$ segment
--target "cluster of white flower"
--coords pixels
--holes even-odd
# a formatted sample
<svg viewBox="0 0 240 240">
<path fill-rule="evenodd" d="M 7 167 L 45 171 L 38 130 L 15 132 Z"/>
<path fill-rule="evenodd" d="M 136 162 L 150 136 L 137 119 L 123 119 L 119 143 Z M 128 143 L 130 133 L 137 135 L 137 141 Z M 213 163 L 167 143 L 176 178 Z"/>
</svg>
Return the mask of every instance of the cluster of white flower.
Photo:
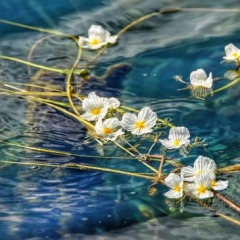
<svg viewBox="0 0 240 240">
<path fill-rule="evenodd" d="M 195 160 L 193 168 L 192 166 L 182 167 L 180 176 L 174 173 L 170 173 L 165 180 L 166 185 L 172 189 L 165 193 L 165 196 L 169 198 L 179 198 L 183 197 L 184 193 L 189 196 L 192 196 L 201 199 L 210 198 L 214 196 L 213 190 L 222 190 L 228 188 L 228 181 L 216 181 L 215 171 L 217 167 L 215 161 L 206 157 L 200 156 Z"/>
<path fill-rule="evenodd" d="M 110 98 L 100 97 L 95 94 L 95 92 L 90 92 L 88 97 L 83 100 L 82 104 L 82 108 L 84 112 L 81 116 L 84 119 L 90 121 L 96 121 L 94 129 L 97 135 L 101 137 L 106 140 L 115 141 L 117 137 L 124 134 L 123 129 L 130 132 L 134 135 L 140 135 L 152 132 L 154 126 L 155 126 L 157 119 L 157 114 L 148 107 L 142 108 L 138 115 L 128 112 L 123 115 L 121 121 L 115 117 L 108 118 L 103 120 L 107 115 L 110 109 L 111 110 L 117 109 L 120 105 L 120 101 L 114 97 Z"/>
<path fill-rule="evenodd" d="M 90 121 L 97 121 L 94 128 L 96 132 L 96 134 L 102 137 L 107 140 L 114 141 L 118 138 L 117 137 L 123 134 L 121 127 L 120 121 L 116 118 L 114 117 L 103 120 L 107 114 L 109 110 L 118 108 L 120 105 L 120 101 L 116 98 L 109 98 L 101 97 L 97 96 L 95 92 L 91 92 L 82 102 L 82 108 L 84 112 L 81 116 L 82 118 L 87 120 Z"/>
<path fill-rule="evenodd" d="M 196 70 L 191 72 L 190 75 L 190 82 L 189 88 L 191 89 L 192 96 L 198 98 L 205 98 L 209 95 L 211 95 L 214 93 L 212 92 L 213 80 L 214 82 L 211 71 L 208 76 L 207 76 L 206 72 L 202 69 L 198 69 Z M 240 49 L 231 43 L 226 46 L 225 47 L 225 55 L 223 58 L 225 62 L 236 62 L 239 66 L 240 64 Z M 232 80 L 236 78 L 236 74 L 235 71 L 233 72 L 228 72 L 228 73 L 225 77 L 230 79 Z M 186 82 L 182 80 L 180 76 L 176 76 L 176 79 L 186 84 L 189 84 L 189 83 Z"/>
<path fill-rule="evenodd" d="M 130 132 L 134 135 L 141 135 L 151 133 L 157 121 L 157 114 L 152 111 L 150 107 L 143 107 L 137 115 L 133 113 L 128 112 L 124 113 L 120 121 L 116 116 L 104 119 L 108 115 L 109 109 L 113 114 L 113 110 L 118 108 L 120 106 L 120 102 L 116 97 L 109 98 L 101 97 L 97 96 L 95 92 L 91 92 L 82 102 L 82 108 L 84 112 L 81 116 L 84 119 L 88 121 L 96 121 L 94 129 L 97 135 L 101 137 L 106 140 L 115 141 L 117 137 L 124 134 L 123 130 Z M 168 139 L 159 140 L 163 147 L 163 148 L 171 150 L 174 149 L 179 149 L 181 155 L 186 155 L 188 147 L 190 143 L 190 135 L 189 130 L 185 127 L 172 127 L 169 132 Z"/>
</svg>

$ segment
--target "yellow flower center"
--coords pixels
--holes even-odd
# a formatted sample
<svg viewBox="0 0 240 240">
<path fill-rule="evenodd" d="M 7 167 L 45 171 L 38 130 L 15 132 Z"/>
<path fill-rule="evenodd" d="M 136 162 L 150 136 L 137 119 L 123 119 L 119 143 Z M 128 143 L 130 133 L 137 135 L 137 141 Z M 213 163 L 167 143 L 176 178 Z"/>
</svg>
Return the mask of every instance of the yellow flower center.
<svg viewBox="0 0 240 240">
<path fill-rule="evenodd" d="M 91 40 L 90 44 L 92 45 L 96 45 L 100 43 L 100 40 L 96 38 L 95 38 Z"/>
<path fill-rule="evenodd" d="M 197 170 L 199 171 L 195 174 L 198 175 L 203 174 L 203 170 Z"/>
<path fill-rule="evenodd" d="M 214 180 L 211 181 L 211 185 L 213 188 L 216 184 L 216 181 Z"/>
<path fill-rule="evenodd" d="M 102 110 L 98 108 L 94 108 L 93 110 L 92 108 L 92 114 L 94 115 L 98 115 L 101 111 Z"/>
<path fill-rule="evenodd" d="M 201 194 L 205 193 L 206 189 L 207 188 L 203 185 L 201 185 L 200 187 L 199 185 L 198 192 L 200 194 Z"/>
<path fill-rule="evenodd" d="M 239 56 L 237 52 L 235 52 L 231 55 L 235 58 L 238 58 Z"/>
<path fill-rule="evenodd" d="M 180 185 L 176 185 L 174 188 L 175 191 L 180 192 L 181 190 L 181 189 Z"/>
<path fill-rule="evenodd" d="M 104 127 L 103 132 L 105 134 L 111 134 L 113 131 L 113 129 L 108 127 Z"/>
<path fill-rule="evenodd" d="M 179 146 L 180 142 L 180 140 L 179 139 L 175 139 L 173 143 L 174 146 L 177 147 Z"/>
<path fill-rule="evenodd" d="M 137 121 L 135 124 L 136 128 L 141 129 L 145 128 L 145 122 L 143 121 Z"/>
</svg>

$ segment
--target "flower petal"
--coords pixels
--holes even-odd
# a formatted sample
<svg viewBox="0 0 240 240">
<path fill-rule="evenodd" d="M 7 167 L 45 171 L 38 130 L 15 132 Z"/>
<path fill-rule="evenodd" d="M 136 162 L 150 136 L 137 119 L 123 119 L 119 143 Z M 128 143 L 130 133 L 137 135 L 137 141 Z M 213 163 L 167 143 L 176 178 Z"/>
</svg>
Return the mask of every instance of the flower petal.
<svg viewBox="0 0 240 240">
<path fill-rule="evenodd" d="M 160 138 L 159 140 L 164 147 L 168 149 L 175 149 L 175 146 L 174 146 L 172 141 L 167 139 L 161 140 Z"/>
<path fill-rule="evenodd" d="M 210 71 L 209 76 L 206 80 L 204 86 L 204 87 L 209 88 L 211 88 L 213 83 L 212 75 L 212 71 L 211 73 Z"/>
<path fill-rule="evenodd" d="M 115 109 L 119 107 L 120 105 L 120 101 L 116 98 L 112 97 L 108 99 L 109 104 L 109 108 Z"/>
<path fill-rule="evenodd" d="M 152 132 L 152 129 L 148 128 L 138 129 L 140 128 L 135 128 L 132 130 L 132 134 L 137 135 L 141 135 L 146 134 Z"/>
<path fill-rule="evenodd" d="M 217 191 L 223 190 L 227 188 L 228 186 L 228 181 L 222 181 L 220 180 L 216 182 L 214 186 L 212 186 L 213 189 Z"/>
<path fill-rule="evenodd" d="M 229 56 L 233 54 L 233 53 L 238 51 L 238 48 L 233 44 L 231 43 L 225 46 L 225 50 L 226 56 Z"/>
<path fill-rule="evenodd" d="M 117 42 L 118 38 L 118 36 L 116 35 L 112 36 L 107 36 L 106 42 L 107 41 L 109 43 L 113 44 Z"/>
<path fill-rule="evenodd" d="M 173 188 L 177 185 L 178 185 L 181 183 L 181 179 L 180 176 L 174 173 L 170 173 L 165 179 L 165 182 L 168 187 Z"/>
<path fill-rule="evenodd" d="M 98 25 L 91 25 L 91 26 L 88 31 L 88 34 L 89 38 L 100 38 L 102 42 L 103 41 L 105 42 L 106 40 L 106 36 L 107 32 L 102 26 Z"/>
<path fill-rule="evenodd" d="M 171 189 L 172 190 L 170 190 L 164 194 L 165 197 L 170 198 L 181 198 L 183 196 L 183 192 L 179 192 Z"/>
<path fill-rule="evenodd" d="M 133 131 L 135 128 L 134 124 L 137 119 L 137 116 L 134 114 L 128 112 L 124 114 L 122 118 L 121 123 L 122 128 L 128 131 Z"/>
<path fill-rule="evenodd" d="M 192 84 L 192 80 L 206 80 L 207 78 L 207 76 L 204 70 L 202 69 L 198 69 L 195 71 L 191 72 L 190 77 L 190 81 Z"/>
<path fill-rule="evenodd" d="M 186 166 L 188 167 L 183 167 L 181 170 L 181 175 L 184 180 L 185 181 L 194 182 L 196 178 L 194 168 L 190 166 Z"/>
<path fill-rule="evenodd" d="M 173 139 L 173 140 L 177 139 L 182 140 L 189 138 L 190 136 L 189 130 L 185 127 L 172 127 L 169 132 L 169 139 Z"/>
<path fill-rule="evenodd" d="M 217 167 L 215 161 L 209 158 L 201 156 L 200 156 L 195 160 L 194 165 L 194 169 L 197 171 L 202 171 L 203 174 L 204 172 L 205 171 L 215 171 Z"/>
<path fill-rule="evenodd" d="M 207 189 L 204 193 L 198 194 L 198 198 L 202 199 L 214 197 L 214 193 L 212 191 L 208 190 Z"/>
</svg>

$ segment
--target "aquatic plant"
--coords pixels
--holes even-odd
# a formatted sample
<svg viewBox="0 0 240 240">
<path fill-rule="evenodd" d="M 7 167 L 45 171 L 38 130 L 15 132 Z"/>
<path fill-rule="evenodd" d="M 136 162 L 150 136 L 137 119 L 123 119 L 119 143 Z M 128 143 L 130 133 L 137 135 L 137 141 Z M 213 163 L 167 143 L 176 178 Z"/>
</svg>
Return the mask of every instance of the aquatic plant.
<svg viewBox="0 0 240 240">
<path fill-rule="evenodd" d="M 116 156 L 117 159 L 129 159 L 140 162 L 146 168 L 146 172 L 133 172 L 87 164 L 70 162 L 62 164 L 56 164 L 36 162 L 12 161 L 0 161 L 7 164 L 11 164 L 59 168 L 71 168 L 83 171 L 90 170 L 108 172 L 142 178 L 149 180 L 149 196 L 157 193 L 157 185 L 166 186 L 171 189 L 163 195 L 168 198 L 181 200 L 181 210 L 184 202 L 193 200 L 223 218 L 235 224 L 240 225 L 240 221 L 222 214 L 219 210 L 213 209 L 210 204 L 206 204 L 200 199 L 217 198 L 240 214 L 240 206 L 218 192 L 228 187 L 232 182 L 217 180 L 221 174 L 239 172 L 240 168 L 239 164 L 228 166 L 224 168 L 218 168 L 213 160 L 207 157 L 199 156 L 194 163 L 194 167 L 184 165 L 179 161 L 171 158 L 171 152 L 179 149 L 181 156 L 186 156 L 195 147 L 206 147 L 207 143 L 198 136 L 190 140 L 190 132 L 185 126 L 177 126 L 167 119 L 158 118 L 157 114 L 152 110 L 150 106 L 146 106 L 139 110 L 121 104 L 119 99 L 113 97 L 109 98 L 99 96 L 93 91 L 86 95 L 75 92 L 73 86 L 74 76 L 79 76 L 83 81 L 87 81 L 91 72 L 91 64 L 97 64 L 97 60 L 104 54 L 107 47 L 114 47 L 114 43 L 127 31 L 134 26 L 150 18 L 168 14 L 176 14 L 182 11 L 211 11 L 207 9 L 181 8 L 172 9 L 161 10 L 142 17 L 131 23 L 121 30 L 114 36 L 100 26 L 92 25 L 89 30 L 88 38 L 70 35 L 60 32 L 28 26 L 0 19 L 0 22 L 51 34 L 37 41 L 31 49 L 27 61 L 8 56 L 1 55 L 0 58 L 26 64 L 29 68 L 29 79 L 39 80 L 44 71 L 60 73 L 66 76 L 66 85 L 63 91 L 54 86 L 48 87 L 35 84 L 36 91 L 28 90 L 34 87 L 32 83 L 3 83 L 0 94 L 20 96 L 28 101 L 32 101 L 46 105 L 72 118 L 85 128 L 86 145 L 88 142 L 95 143 L 96 147 L 103 147 L 108 144 L 114 145 L 120 149 L 122 156 Z M 188 85 L 185 89 L 190 91 L 192 97 L 203 100 L 231 87 L 239 82 L 239 49 L 232 44 L 225 46 L 226 56 L 222 57 L 226 61 L 232 61 L 237 64 L 237 70 L 232 70 L 222 77 L 212 78 L 212 73 L 206 74 L 203 69 L 197 69 L 190 74 L 190 83 L 183 81 L 179 75 L 175 79 Z M 45 66 L 36 64 L 31 61 L 31 57 L 38 44 L 50 37 L 63 36 L 75 42 L 77 50 L 77 56 L 71 68 L 65 69 Z M 95 157 L 99 158 L 104 156 L 92 156 L 74 154 L 70 152 L 59 151 L 31 146 L 22 145 L 16 142 L 5 141 L 3 144 L 33 151 L 66 156 L 87 157 L 91 158 Z M 93 58 L 87 60 L 87 65 L 80 66 L 83 49 L 99 50 Z M 224 79 L 229 82 L 222 87 L 214 90 L 214 82 Z M 32 78 L 30 75 L 30 66 L 40 69 Z M 162 171 L 166 163 L 174 168 L 168 173 Z M 170 128 L 168 139 L 162 139 L 166 128 Z M 162 150 L 157 154 L 151 153 L 155 146 Z M 150 148 L 144 145 L 146 141 L 151 144 Z M 103 158 L 111 160 L 113 156 L 105 156 Z M 55 100 L 54 97 L 59 97 L 63 100 Z"/>
</svg>

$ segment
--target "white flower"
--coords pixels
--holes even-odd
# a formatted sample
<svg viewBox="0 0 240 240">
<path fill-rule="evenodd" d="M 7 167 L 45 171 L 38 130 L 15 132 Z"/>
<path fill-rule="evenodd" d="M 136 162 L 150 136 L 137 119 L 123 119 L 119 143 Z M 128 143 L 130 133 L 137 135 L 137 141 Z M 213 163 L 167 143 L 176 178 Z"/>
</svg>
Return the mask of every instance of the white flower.
<svg viewBox="0 0 240 240">
<path fill-rule="evenodd" d="M 213 174 L 217 167 L 215 161 L 209 158 L 201 156 L 200 156 L 195 160 L 193 168 L 192 166 L 183 167 L 181 170 L 181 174 L 184 180 L 184 181 L 188 181 L 191 182 L 195 181 L 196 177 L 200 175 L 206 174 L 210 175 L 212 171 Z"/>
<path fill-rule="evenodd" d="M 110 33 L 101 26 L 97 25 L 92 25 L 88 31 L 88 38 L 80 37 L 79 38 L 79 45 L 83 47 L 83 48 L 94 49 L 98 49 L 105 45 L 106 45 L 109 43 L 114 44 L 117 40 L 117 35 L 115 36 L 111 36 Z"/>
<path fill-rule="evenodd" d="M 101 136 L 106 140 L 115 141 L 117 138 L 119 136 L 123 134 L 125 134 L 124 133 L 121 128 L 119 128 L 121 124 L 120 125 L 120 121 L 116 118 L 110 118 L 103 121 L 101 120 L 103 119 L 99 119 L 96 124 L 94 128 L 97 134 L 97 135 Z"/>
<path fill-rule="evenodd" d="M 192 195 L 195 197 L 202 199 L 209 198 L 214 196 L 213 192 L 209 189 L 211 189 L 211 180 L 209 177 L 209 175 L 199 175 L 198 177 L 197 175 L 195 182 L 187 185 L 186 188 L 186 192 L 188 195 Z"/>
<path fill-rule="evenodd" d="M 216 190 L 217 191 L 223 190 L 227 188 L 228 186 L 228 181 L 224 181 L 218 180 L 220 181 L 216 181 L 216 177 L 214 173 L 212 172 L 210 172 L 209 177 L 211 181 L 211 185 L 212 189 Z"/>
<path fill-rule="evenodd" d="M 136 135 L 140 135 L 152 132 L 152 128 L 155 126 L 157 119 L 157 114 L 154 112 L 148 107 L 145 107 L 139 112 L 138 117 L 136 114 L 128 113 L 128 112 L 123 115 L 121 123 L 122 128 L 128 131 L 131 131 L 131 133 Z"/>
<path fill-rule="evenodd" d="M 212 73 L 210 71 L 208 78 L 207 75 L 203 69 L 198 69 L 195 71 L 191 72 L 190 77 L 190 82 L 193 87 L 198 87 L 211 88 L 212 86 L 213 81 L 212 77 Z"/>
<path fill-rule="evenodd" d="M 81 115 L 81 117 L 89 121 L 93 121 L 99 119 L 103 119 L 107 113 L 109 107 L 109 103 L 107 98 L 100 97 L 95 94 L 95 92 L 90 92 L 87 98 L 85 98 L 82 102 L 82 107 L 84 112 L 85 110 L 85 113 Z"/>
<path fill-rule="evenodd" d="M 180 176 L 174 173 L 170 173 L 165 179 L 166 186 L 167 186 L 172 189 L 170 190 L 163 195 L 167 197 L 168 198 L 179 198 L 183 196 L 183 181 Z"/>
<path fill-rule="evenodd" d="M 212 95 L 212 86 L 213 82 L 212 73 L 210 72 L 208 77 L 207 75 L 203 69 L 198 69 L 195 71 L 191 72 L 190 77 L 190 83 L 191 83 L 190 87 L 192 96 L 198 98 L 203 99 L 207 97 L 208 95 Z"/>
<path fill-rule="evenodd" d="M 112 97 L 108 99 L 109 108 L 111 109 L 115 109 L 119 107 L 120 105 L 120 101 L 116 98 Z"/>
<path fill-rule="evenodd" d="M 190 137 L 190 134 L 187 128 L 183 127 L 172 127 L 169 132 L 169 134 L 168 139 L 162 140 L 161 139 L 159 140 L 165 148 L 170 149 L 180 149 L 180 152 L 183 156 L 186 151 L 186 147 L 189 145 L 190 141 L 188 138 Z"/>
<path fill-rule="evenodd" d="M 239 78 L 239 72 L 235 70 L 231 70 L 227 71 L 224 75 L 224 77 L 229 79 L 230 80 L 235 80 L 238 76 Z"/>
<path fill-rule="evenodd" d="M 226 46 L 225 47 L 225 53 L 227 55 L 222 58 L 226 61 L 239 61 L 240 55 L 240 49 L 239 49 L 234 45 L 231 43 Z"/>
</svg>

